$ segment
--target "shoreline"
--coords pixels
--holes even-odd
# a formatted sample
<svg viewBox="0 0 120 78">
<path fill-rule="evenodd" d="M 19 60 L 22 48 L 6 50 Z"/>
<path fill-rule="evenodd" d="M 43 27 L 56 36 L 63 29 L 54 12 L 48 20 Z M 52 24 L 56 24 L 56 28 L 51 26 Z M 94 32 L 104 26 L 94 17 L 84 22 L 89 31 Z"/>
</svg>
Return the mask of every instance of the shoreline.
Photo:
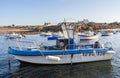
<svg viewBox="0 0 120 78">
<path fill-rule="evenodd" d="M 37 31 L 25 30 L 21 30 L 17 29 L 11 30 L 1 30 L 0 28 L 0 34 L 10 34 L 14 32 L 14 33 L 23 34 L 38 34 L 41 33 Z"/>
<path fill-rule="evenodd" d="M 47 31 L 56 32 L 53 30 L 55 30 L 53 26 L 52 29 L 48 30 L 47 29 L 43 30 L 42 30 L 44 27 L 40 29 L 29 29 L 25 27 L 20 28 L 12 27 L 8 28 L 10 27 L 5 28 L 7 27 L 3 27 L 1 28 L 0 29 L 0 34 L 10 34 L 14 32 L 14 33 L 23 34 L 40 34 L 42 32 L 49 32 Z M 106 29 L 103 29 L 97 30 L 97 32 L 108 31 L 120 31 L 120 28 L 108 29 L 110 28 Z M 86 31 L 85 29 L 84 31 Z M 96 29 L 95 31 L 96 32 Z M 77 31 L 76 32 L 77 34 Z M 82 32 L 82 31 L 81 30 L 81 32 Z M 94 31 L 93 31 L 93 32 L 94 32 Z"/>
</svg>

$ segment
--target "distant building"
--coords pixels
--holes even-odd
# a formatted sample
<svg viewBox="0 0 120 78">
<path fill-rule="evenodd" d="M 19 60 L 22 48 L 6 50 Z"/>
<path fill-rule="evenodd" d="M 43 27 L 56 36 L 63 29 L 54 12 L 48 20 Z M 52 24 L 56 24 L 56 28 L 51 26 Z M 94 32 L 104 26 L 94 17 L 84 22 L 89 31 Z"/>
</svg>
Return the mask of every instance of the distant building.
<svg viewBox="0 0 120 78">
<path fill-rule="evenodd" d="M 85 24 L 89 23 L 88 19 L 83 19 L 82 21 L 78 21 L 78 23 L 85 23 Z"/>
<path fill-rule="evenodd" d="M 53 25 L 49 22 L 45 22 L 44 25 L 46 26 L 50 26 Z"/>
<path fill-rule="evenodd" d="M 89 23 L 88 19 L 83 19 L 83 23 L 87 24 L 88 23 Z"/>
</svg>

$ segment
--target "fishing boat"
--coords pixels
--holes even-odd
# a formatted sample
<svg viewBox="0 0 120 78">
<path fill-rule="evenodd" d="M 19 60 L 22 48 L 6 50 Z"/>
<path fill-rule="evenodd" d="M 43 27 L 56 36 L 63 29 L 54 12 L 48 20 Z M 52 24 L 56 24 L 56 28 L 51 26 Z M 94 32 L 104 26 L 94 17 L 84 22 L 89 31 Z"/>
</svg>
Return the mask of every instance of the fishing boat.
<svg viewBox="0 0 120 78">
<path fill-rule="evenodd" d="M 10 44 L 8 51 L 10 54 L 14 55 L 17 60 L 29 63 L 38 64 L 67 64 L 78 63 L 89 62 L 100 61 L 107 60 L 111 60 L 113 55 L 115 54 L 115 52 L 112 47 L 108 42 L 104 44 L 98 41 L 93 44 L 76 44 L 74 40 L 74 35 L 73 27 L 71 26 L 67 26 L 64 22 L 62 25 L 62 29 L 64 34 L 64 38 L 60 38 L 56 40 L 56 45 L 54 46 L 45 46 L 45 45 L 41 43 L 40 46 L 37 42 L 33 41 L 34 42 L 28 41 L 17 41 L 16 44 L 16 47 L 14 43 L 14 46 L 11 46 Z M 26 44 L 27 43 L 34 43 L 25 47 L 27 46 L 22 46 L 18 44 L 18 42 L 22 42 Z"/>
</svg>

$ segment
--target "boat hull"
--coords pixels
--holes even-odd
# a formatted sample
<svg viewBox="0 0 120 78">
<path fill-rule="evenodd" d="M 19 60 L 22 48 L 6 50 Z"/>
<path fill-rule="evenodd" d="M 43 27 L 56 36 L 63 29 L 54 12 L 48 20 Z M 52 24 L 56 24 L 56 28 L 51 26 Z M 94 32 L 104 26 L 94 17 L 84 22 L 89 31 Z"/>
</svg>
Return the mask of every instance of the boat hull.
<svg viewBox="0 0 120 78">
<path fill-rule="evenodd" d="M 89 54 L 91 53 L 84 54 L 86 53 L 83 53 L 79 54 L 74 54 L 64 55 L 60 55 L 50 56 L 53 57 L 54 58 L 48 58 L 49 56 L 26 56 L 14 55 L 16 59 L 24 62 L 38 64 L 65 64 L 80 63 L 89 62 L 100 61 L 107 60 L 111 60 L 114 53 L 100 53 L 102 54 L 93 53 Z M 57 59 L 58 58 L 60 59 Z"/>
<path fill-rule="evenodd" d="M 105 32 L 107 33 L 102 33 L 102 36 L 109 36 L 113 35 L 113 33 Z"/>
</svg>

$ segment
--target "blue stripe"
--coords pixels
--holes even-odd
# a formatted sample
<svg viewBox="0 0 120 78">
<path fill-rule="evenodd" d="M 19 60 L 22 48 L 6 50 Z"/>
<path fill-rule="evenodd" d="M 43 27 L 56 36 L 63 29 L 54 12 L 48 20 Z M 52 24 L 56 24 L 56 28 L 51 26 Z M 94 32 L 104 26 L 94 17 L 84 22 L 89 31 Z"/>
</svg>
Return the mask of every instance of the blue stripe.
<svg viewBox="0 0 120 78">
<path fill-rule="evenodd" d="M 27 50 L 21 50 L 17 48 L 9 48 L 9 53 L 15 55 L 29 56 L 35 56 L 48 55 L 61 55 L 66 54 L 64 55 L 70 54 L 74 54 L 87 53 L 91 53 L 95 51 L 96 52 L 105 52 L 109 50 L 112 50 L 112 48 L 102 48 L 90 49 L 76 50 L 78 49 L 66 50 L 48 50 L 50 51 L 45 50 L 40 52 L 40 51 L 36 49 L 30 50 L 25 49 Z"/>
</svg>

